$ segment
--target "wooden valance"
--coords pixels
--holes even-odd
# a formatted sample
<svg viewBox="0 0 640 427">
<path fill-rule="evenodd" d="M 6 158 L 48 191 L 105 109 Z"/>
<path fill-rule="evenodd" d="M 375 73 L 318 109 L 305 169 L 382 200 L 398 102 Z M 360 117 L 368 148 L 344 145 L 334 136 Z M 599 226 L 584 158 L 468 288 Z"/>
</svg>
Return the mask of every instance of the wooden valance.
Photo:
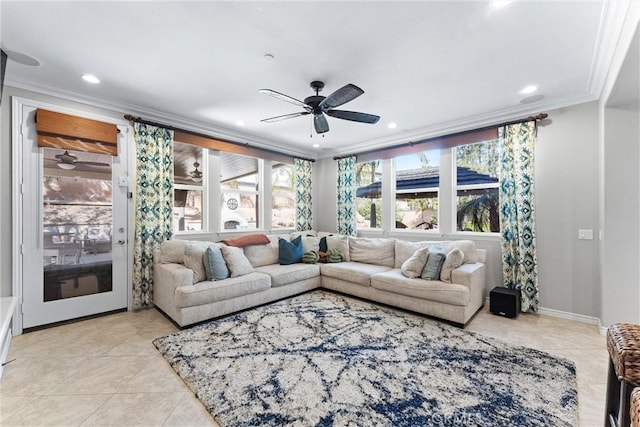
<svg viewBox="0 0 640 427">
<path fill-rule="evenodd" d="M 39 147 L 54 148 L 117 156 L 118 152 L 117 138 L 118 130 L 117 125 L 98 121 L 46 110 L 38 109 L 36 113 L 37 141 Z"/>
</svg>

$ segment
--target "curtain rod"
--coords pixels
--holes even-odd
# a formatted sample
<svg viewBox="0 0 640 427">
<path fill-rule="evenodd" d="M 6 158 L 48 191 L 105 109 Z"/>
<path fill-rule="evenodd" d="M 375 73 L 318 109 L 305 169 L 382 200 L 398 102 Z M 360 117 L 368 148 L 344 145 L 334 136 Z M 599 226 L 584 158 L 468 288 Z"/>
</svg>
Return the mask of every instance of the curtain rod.
<svg viewBox="0 0 640 427">
<path fill-rule="evenodd" d="M 315 159 L 301 157 L 262 147 L 252 146 L 247 143 L 243 143 L 222 139 L 205 134 L 160 123 L 148 120 L 135 116 L 129 114 L 125 114 L 124 117 L 128 121 L 141 123 L 153 126 L 160 127 L 171 130 L 185 133 L 200 137 L 212 139 L 243 147 L 251 148 L 291 158 L 296 158 L 307 161 L 315 162 Z"/>
<path fill-rule="evenodd" d="M 372 150 L 365 151 L 358 153 L 336 156 L 332 159 L 337 160 L 349 157 L 354 156 L 376 153 L 376 152 L 389 150 L 412 146 L 418 144 L 426 143 L 444 138 L 449 137 L 498 128 L 504 126 L 532 121 L 538 121 L 548 118 L 548 113 L 539 113 L 539 114 L 525 118 L 497 124 L 450 134 L 429 138 L 417 141 L 408 141 L 410 142 L 395 145 Z"/>
</svg>

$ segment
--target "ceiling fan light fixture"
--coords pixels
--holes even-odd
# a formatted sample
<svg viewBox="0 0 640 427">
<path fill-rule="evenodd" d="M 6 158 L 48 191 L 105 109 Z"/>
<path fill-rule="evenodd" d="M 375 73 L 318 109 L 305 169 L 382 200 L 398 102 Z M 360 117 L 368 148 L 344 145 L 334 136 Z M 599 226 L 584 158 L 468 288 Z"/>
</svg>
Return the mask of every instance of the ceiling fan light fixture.
<svg viewBox="0 0 640 427">
<path fill-rule="evenodd" d="M 56 165 L 60 168 L 66 170 L 72 170 L 76 168 L 76 166 L 72 163 L 66 163 L 60 162 Z"/>
<path fill-rule="evenodd" d="M 190 179 L 194 182 L 201 182 L 202 180 L 202 172 L 197 169 L 200 165 L 198 161 L 196 160 L 193 164 L 195 168 L 194 170 L 189 173 L 190 177 Z"/>
</svg>

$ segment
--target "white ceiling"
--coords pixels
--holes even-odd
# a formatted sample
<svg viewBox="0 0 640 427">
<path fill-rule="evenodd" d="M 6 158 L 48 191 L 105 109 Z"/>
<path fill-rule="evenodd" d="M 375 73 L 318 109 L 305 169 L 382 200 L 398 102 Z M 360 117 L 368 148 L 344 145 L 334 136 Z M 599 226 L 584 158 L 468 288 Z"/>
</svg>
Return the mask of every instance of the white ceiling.
<svg viewBox="0 0 640 427">
<path fill-rule="evenodd" d="M 489 1 L 445 2 L 355 1 L 271 2 L 70 2 L 64 1 L 28 2 L 1 1 L 1 48 L 10 51 L 5 84 L 61 95 L 225 138 L 291 153 L 319 158 L 380 147 L 495 123 L 599 98 L 628 1 L 514 1 L 502 8 L 493 8 Z M 313 79 L 325 81 L 324 96 L 350 82 L 364 89 L 365 94 L 339 108 L 381 115 L 380 123 L 371 125 L 328 118 L 330 130 L 324 137 L 311 133 L 311 115 L 268 124 L 259 119 L 300 111 L 299 107 L 258 93 L 260 88 L 269 88 L 301 100 L 312 94 L 309 84 Z M 517 93 L 526 85 L 538 84 L 541 101 L 522 103 L 527 96 Z M 12 52 L 27 55 L 41 62 L 37 67 L 20 64 Z M 102 79 L 99 85 L 88 84 L 79 77 L 88 72 Z M 399 125 L 395 130 L 386 126 L 392 121 Z M 243 128 L 235 125 L 240 119 L 247 124 Z M 272 62 L 263 56 L 273 54 Z"/>
</svg>

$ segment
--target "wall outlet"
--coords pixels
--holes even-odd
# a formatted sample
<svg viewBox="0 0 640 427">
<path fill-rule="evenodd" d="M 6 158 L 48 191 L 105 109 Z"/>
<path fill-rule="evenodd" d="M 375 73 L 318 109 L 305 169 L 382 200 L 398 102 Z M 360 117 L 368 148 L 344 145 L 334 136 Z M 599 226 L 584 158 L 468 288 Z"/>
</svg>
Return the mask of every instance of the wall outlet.
<svg viewBox="0 0 640 427">
<path fill-rule="evenodd" d="M 591 229 L 579 229 L 578 232 L 578 239 L 583 240 L 593 240 L 593 230 Z"/>
</svg>

